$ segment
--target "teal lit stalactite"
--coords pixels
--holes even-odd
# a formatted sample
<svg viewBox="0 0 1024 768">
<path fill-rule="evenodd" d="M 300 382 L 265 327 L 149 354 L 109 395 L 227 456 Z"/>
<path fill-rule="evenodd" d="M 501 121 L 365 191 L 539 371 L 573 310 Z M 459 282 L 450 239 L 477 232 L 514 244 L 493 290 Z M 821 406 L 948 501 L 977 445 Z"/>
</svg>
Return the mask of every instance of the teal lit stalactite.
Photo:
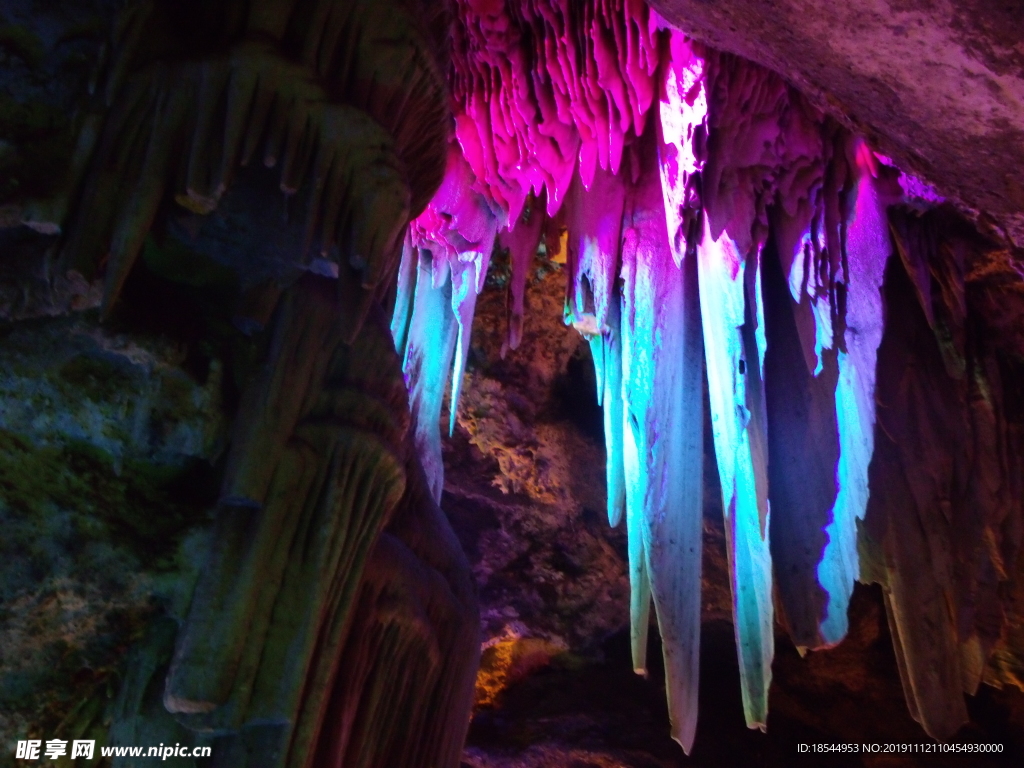
<svg viewBox="0 0 1024 768">
<path fill-rule="evenodd" d="M 734 603 L 734 617 L 745 716 L 749 726 L 765 728 L 767 716 L 767 701 L 774 650 L 772 565 L 770 551 L 770 520 L 768 515 L 766 438 L 759 361 L 748 320 L 752 315 L 745 275 L 757 269 L 758 253 L 744 257 L 727 234 L 715 240 L 706 227 L 703 242 L 698 247 L 701 303 L 714 442 L 722 488 L 726 535 Z"/>
<path fill-rule="evenodd" d="M 635 438 L 644 493 L 626 490 L 626 515 L 637 517 L 651 593 L 664 648 L 666 683 L 672 735 L 688 753 L 692 748 L 696 730 L 700 637 L 700 588 L 702 553 L 703 465 L 703 345 L 696 259 L 688 258 L 681 265 L 676 262 L 668 242 L 655 139 L 649 134 L 639 149 L 641 173 L 635 186 L 629 190 L 624 226 L 636 234 L 629 252 L 623 247 L 622 265 L 636 274 L 623 285 L 622 310 L 624 370 L 632 372 L 623 378 L 623 401 Z"/>
<path fill-rule="evenodd" d="M 844 201 L 847 207 L 843 247 L 843 280 L 845 291 L 845 311 L 842 317 L 843 340 L 838 353 L 838 379 L 835 398 L 840 447 L 840 454 L 836 474 L 838 493 L 826 533 L 828 542 L 818 568 L 819 582 L 830 593 L 827 614 L 821 624 L 822 644 L 835 645 L 846 635 L 848 627 L 847 609 L 854 582 L 860 576 L 857 549 L 857 521 L 863 520 L 868 502 L 868 470 L 874 449 L 875 401 L 877 353 L 884 327 L 882 288 L 886 265 L 893 250 L 886 212 L 888 205 L 899 200 L 899 190 L 891 173 L 882 168 L 864 141 L 849 141 L 845 147 L 852 178 Z"/>
<path fill-rule="evenodd" d="M 439 501 L 443 485 L 443 470 L 439 424 L 445 393 L 452 373 L 451 366 L 460 329 L 452 308 L 451 284 L 446 277 L 442 285 L 434 285 L 434 259 L 430 252 L 406 245 L 399 286 L 399 302 L 396 306 L 396 319 L 404 310 L 399 338 L 403 340 L 403 369 L 409 389 L 417 449 L 423 463 L 434 499 Z"/>
</svg>

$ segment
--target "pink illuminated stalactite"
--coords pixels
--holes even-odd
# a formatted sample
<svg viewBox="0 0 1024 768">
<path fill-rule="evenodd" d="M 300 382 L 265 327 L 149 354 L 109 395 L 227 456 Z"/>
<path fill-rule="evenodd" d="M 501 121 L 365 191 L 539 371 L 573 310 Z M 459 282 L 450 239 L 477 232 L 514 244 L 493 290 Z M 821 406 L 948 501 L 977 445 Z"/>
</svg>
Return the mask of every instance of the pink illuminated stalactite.
<svg viewBox="0 0 1024 768">
<path fill-rule="evenodd" d="M 517 349 L 522 339 L 524 306 L 527 281 L 541 238 L 545 221 L 543 194 L 525 207 L 523 212 L 517 220 L 510 223 L 510 229 L 499 233 L 498 238 L 500 246 L 508 249 L 511 266 L 511 278 L 508 315 L 509 329 L 507 348 Z M 503 354 L 507 350 L 503 346 Z"/>
<path fill-rule="evenodd" d="M 688 236 L 693 239 L 691 228 L 700 215 L 699 171 L 703 168 L 706 157 L 707 101 L 704 85 L 704 60 L 694 52 L 690 43 L 680 31 L 669 30 L 669 41 L 661 70 L 661 91 L 658 120 L 660 172 L 670 249 L 678 266 L 686 254 Z"/>
<path fill-rule="evenodd" d="M 548 213 L 555 214 L 563 202 L 577 168 L 584 186 L 589 188 L 597 167 L 617 173 L 626 144 L 643 129 L 654 95 L 654 78 L 658 63 L 657 41 L 644 0 L 612 0 L 601 4 L 585 3 L 572 12 L 568 0 L 526 0 L 511 10 L 505 3 L 459 0 L 453 39 L 454 76 L 451 90 L 457 106 L 456 134 L 477 179 L 478 187 L 506 213 L 508 222 L 517 220 L 528 193 L 546 191 Z M 526 51 L 527 39 L 534 47 Z"/>
</svg>

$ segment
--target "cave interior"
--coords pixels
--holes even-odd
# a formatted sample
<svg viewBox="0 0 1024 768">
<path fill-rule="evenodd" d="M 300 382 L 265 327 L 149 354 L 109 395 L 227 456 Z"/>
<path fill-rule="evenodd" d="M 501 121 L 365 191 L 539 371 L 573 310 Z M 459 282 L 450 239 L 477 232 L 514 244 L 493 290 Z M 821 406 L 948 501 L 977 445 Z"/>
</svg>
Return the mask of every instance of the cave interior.
<svg viewBox="0 0 1024 768">
<path fill-rule="evenodd" d="M 194 768 L 605 768 L 820 764 L 869 767 L 1021 764 L 1024 739 L 1024 5 L 1018 0 L 774 0 L 0 0 L 0 765 L 146 766 L 155 755 Z"/>
</svg>

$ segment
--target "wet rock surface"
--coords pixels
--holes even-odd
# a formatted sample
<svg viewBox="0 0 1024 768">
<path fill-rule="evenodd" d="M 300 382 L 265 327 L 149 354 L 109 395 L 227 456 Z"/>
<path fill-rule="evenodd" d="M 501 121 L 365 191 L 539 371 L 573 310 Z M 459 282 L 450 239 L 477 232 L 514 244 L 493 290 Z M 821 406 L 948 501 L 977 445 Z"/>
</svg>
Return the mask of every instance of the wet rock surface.
<svg viewBox="0 0 1024 768">
<path fill-rule="evenodd" d="M 22 738 L 51 738 L 59 727 L 87 738 L 105 738 L 104 707 L 120 686 L 124 655 L 152 618 L 187 595 L 193 553 L 203 545 L 209 507 L 217 492 L 217 462 L 226 440 L 221 393 L 223 367 L 213 359 L 201 379 L 187 371 L 185 347 L 168 338 L 123 335 L 100 326 L 93 312 L 47 319 L 0 329 L 0 580 L 0 766 L 14 759 L 7 747 Z"/>
<path fill-rule="evenodd" d="M 507 689 L 500 707 L 478 711 L 471 728 L 463 765 L 475 768 L 541 768 L 569 766 L 576 768 L 673 768 L 684 766 L 788 766 L 793 765 L 880 766 L 997 766 L 1017 764 L 1024 744 L 1024 696 L 1019 691 L 985 688 L 968 703 L 973 722 L 957 733 L 954 742 L 1001 743 L 1005 751 L 1000 755 L 885 754 L 834 754 L 799 756 L 797 744 L 865 744 L 934 744 L 907 713 L 888 636 L 879 588 L 858 586 L 851 608 L 853 632 L 838 648 L 801 657 L 791 643 L 778 633 L 768 733 L 745 729 L 738 689 L 738 672 L 731 624 L 720 620 L 703 624 L 700 700 L 701 713 L 694 750 L 688 759 L 669 738 L 660 668 L 652 668 L 649 681 L 630 672 L 628 638 L 624 633 L 610 638 L 601 646 L 602 656 L 577 669 L 554 665 Z M 660 658 L 654 643 L 649 657 Z"/>
</svg>

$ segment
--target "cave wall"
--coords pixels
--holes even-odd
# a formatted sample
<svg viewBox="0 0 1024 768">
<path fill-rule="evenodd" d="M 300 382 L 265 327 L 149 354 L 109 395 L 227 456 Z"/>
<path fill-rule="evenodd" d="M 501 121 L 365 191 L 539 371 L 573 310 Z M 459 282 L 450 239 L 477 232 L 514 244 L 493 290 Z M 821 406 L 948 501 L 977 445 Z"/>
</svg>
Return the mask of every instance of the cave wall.
<svg viewBox="0 0 1024 768">
<path fill-rule="evenodd" d="M 382 29 L 376 5 L 316 3 L 11 3 L 0 6 L 2 69 L 0 271 L 3 281 L 4 516 L 12 535 L 5 537 L 3 695 L 5 745 L 23 738 L 88 737 L 103 745 L 172 744 L 213 746 L 217 765 L 455 765 L 465 733 L 479 648 L 476 597 L 466 560 L 426 484 L 411 443 L 405 384 L 383 312 L 397 263 L 395 240 L 441 182 L 449 114 L 441 63 L 445 11 L 413 2 L 396 4 Z"/>
</svg>

